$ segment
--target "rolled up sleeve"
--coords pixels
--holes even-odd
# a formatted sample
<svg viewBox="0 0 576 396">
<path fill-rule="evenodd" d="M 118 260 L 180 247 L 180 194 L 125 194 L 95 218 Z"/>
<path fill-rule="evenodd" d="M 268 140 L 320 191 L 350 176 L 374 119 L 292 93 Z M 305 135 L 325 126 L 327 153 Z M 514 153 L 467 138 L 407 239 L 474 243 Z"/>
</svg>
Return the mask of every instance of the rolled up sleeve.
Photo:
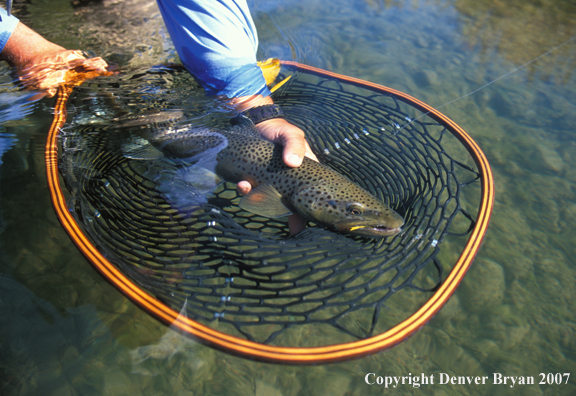
<svg viewBox="0 0 576 396">
<path fill-rule="evenodd" d="M 172 40 L 183 64 L 199 81 L 209 94 L 222 95 L 230 98 L 258 94 L 269 95 L 262 73 L 256 62 L 256 53 L 258 45 L 257 33 L 245 0 L 157 0 L 162 15 Z"/>
<path fill-rule="evenodd" d="M 2 52 L 11 35 L 19 21 L 14 15 L 8 16 L 6 10 L 0 8 L 0 53 Z"/>
</svg>

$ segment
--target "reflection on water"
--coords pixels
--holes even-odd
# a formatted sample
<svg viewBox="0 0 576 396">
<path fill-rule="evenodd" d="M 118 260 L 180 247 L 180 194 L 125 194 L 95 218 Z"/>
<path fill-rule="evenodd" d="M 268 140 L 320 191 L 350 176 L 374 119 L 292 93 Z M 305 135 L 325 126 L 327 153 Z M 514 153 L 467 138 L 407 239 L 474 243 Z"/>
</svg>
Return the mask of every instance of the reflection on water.
<svg viewBox="0 0 576 396">
<path fill-rule="evenodd" d="M 0 313 L 0 394 L 91 395 L 153 394 L 282 395 L 317 394 L 352 395 L 378 395 L 392 390 L 366 385 L 363 377 L 371 371 L 380 375 L 487 375 L 492 383 L 492 373 L 538 377 L 538 373 L 573 373 L 567 385 L 494 386 L 444 385 L 413 387 L 405 385 L 393 390 L 398 394 L 489 394 L 566 395 L 576 394 L 576 325 L 570 302 L 576 300 L 575 279 L 576 155 L 573 132 L 576 128 L 576 83 L 573 71 L 575 46 L 573 42 L 473 95 L 441 109 L 472 135 L 485 151 L 496 173 L 497 199 L 492 223 L 481 253 L 455 296 L 426 327 L 407 341 L 390 350 L 354 362 L 308 367 L 288 367 L 254 362 L 219 353 L 166 329 L 135 307 L 99 277 L 77 251 L 55 219 L 45 187 L 43 150 L 52 101 L 48 99 L 28 104 L 22 118 L 1 124 L 0 129 L 5 148 L 0 169 Z M 260 55 L 292 59 L 400 89 L 436 107 L 468 93 L 574 36 L 575 6 L 569 1 L 494 2 L 490 1 L 297 1 L 255 0 L 250 2 L 261 38 Z M 91 50 L 124 66 L 148 66 L 176 59 L 153 1 L 107 1 L 74 9 L 67 0 L 16 2 L 15 12 L 22 12 L 23 20 L 59 44 Z M 9 71 L 2 69 L 2 93 L 25 95 L 11 89 Z"/>
</svg>

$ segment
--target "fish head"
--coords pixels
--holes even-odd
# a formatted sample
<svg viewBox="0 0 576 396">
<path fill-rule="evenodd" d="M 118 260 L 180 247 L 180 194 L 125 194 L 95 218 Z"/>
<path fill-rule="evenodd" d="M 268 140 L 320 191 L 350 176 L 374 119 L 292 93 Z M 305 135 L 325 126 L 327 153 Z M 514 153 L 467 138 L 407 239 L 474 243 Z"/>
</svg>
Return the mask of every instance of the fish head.
<svg viewBox="0 0 576 396">
<path fill-rule="evenodd" d="M 370 193 L 353 183 L 344 183 L 339 185 L 330 185 L 322 184 L 310 186 L 297 192 L 292 201 L 296 211 L 313 221 L 343 233 L 372 237 L 384 237 L 396 235 L 401 232 L 404 221 L 403 217 Z"/>
</svg>

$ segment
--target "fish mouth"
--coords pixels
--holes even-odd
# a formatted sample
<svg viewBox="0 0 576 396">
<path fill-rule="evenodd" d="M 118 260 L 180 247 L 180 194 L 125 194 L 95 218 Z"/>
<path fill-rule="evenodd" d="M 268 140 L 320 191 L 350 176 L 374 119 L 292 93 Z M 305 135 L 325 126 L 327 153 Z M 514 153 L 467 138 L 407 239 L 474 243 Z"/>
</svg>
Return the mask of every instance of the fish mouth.
<svg viewBox="0 0 576 396">
<path fill-rule="evenodd" d="M 373 237 L 384 237 L 396 235 L 402 231 L 402 227 L 388 227 L 385 225 L 370 225 L 352 224 L 346 221 L 344 222 L 339 222 L 334 225 L 337 230 L 341 232 L 364 236 Z"/>
</svg>

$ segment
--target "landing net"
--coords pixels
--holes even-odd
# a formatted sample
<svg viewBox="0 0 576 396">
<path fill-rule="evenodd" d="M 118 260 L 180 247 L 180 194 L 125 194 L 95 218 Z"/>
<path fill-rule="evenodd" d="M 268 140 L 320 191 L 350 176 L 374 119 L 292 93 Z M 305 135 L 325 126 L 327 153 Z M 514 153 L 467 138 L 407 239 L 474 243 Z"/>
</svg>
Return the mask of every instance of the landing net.
<svg viewBox="0 0 576 396">
<path fill-rule="evenodd" d="M 493 182 L 489 165 L 475 142 L 456 124 L 424 103 L 392 89 L 285 61 L 279 79 L 292 76 L 273 96 L 289 120 L 303 129 L 318 159 L 373 193 L 406 219 L 402 234 L 380 239 L 346 236 L 312 224 L 303 232 L 290 237 L 285 219 L 269 219 L 240 210 L 234 184 L 224 183 L 209 192 L 198 189 L 188 165 L 165 159 L 132 159 L 126 148 L 142 139 L 143 131 L 176 122 L 169 117 L 176 110 L 203 125 L 226 128 L 230 121 L 229 109 L 204 95 L 185 70 L 163 67 L 85 82 L 68 100 L 69 89 L 61 89 L 47 146 L 47 172 L 54 205 L 61 222 L 89 261 L 111 282 L 142 308 L 176 329 L 223 350 L 257 359 L 293 363 L 313 363 L 341 360 L 366 355 L 398 343 L 420 328 L 448 301 L 471 264 L 487 228 L 493 201 Z M 69 193 L 61 189 L 56 163 Z M 59 132 L 66 119 L 66 105 L 71 113 L 68 124 Z"/>
</svg>

